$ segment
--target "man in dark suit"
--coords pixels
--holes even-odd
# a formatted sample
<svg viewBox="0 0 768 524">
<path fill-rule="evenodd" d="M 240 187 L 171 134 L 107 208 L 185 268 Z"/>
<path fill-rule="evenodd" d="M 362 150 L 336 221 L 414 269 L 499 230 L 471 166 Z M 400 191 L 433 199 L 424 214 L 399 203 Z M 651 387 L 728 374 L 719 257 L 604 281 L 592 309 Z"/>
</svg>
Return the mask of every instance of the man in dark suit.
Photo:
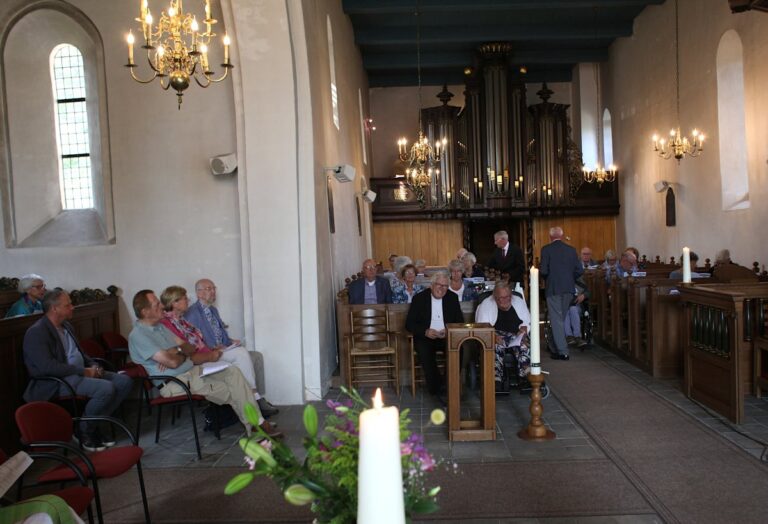
<svg viewBox="0 0 768 524">
<path fill-rule="evenodd" d="M 418 356 L 422 368 L 429 393 L 440 400 L 441 380 L 437 365 L 435 352 L 440 349 L 446 350 L 446 324 L 464 322 L 463 316 L 457 293 L 447 293 L 449 284 L 449 277 L 446 271 L 438 271 L 431 278 L 431 288 L 422 291 L 414 296 L 406 318 L 406 329 L 414 336 L 414 348 Z"/>
<path fill-rule="evenodd" d="M 575 295 L 576 285 L 576 280 L 584 271 L 580 258 L 575 249 L 562 241 L 563 231 L 561 227 L 552 227 L 549 232 L 551 242 L 542 248 L 540 273 L 541 277 L 546 279 L 546 296 L 548 313 L 553 336 L 553 340 L 549 348 L 554 359 L 569 360 L 569 353 L 564 330 L 564 324 L 567 313 Z"/>
<path fill-rule="evenodd" d="M 509 244 L 507 231 L 502 230 L 494 233 L 494 243 L 496 246 L 494 253 L 487 265 L 490 268 L 509 274 L 509 281 L 513 288 L 515 283 L 523 283 L 525 268 L 525 263 L 522 250 L 518 246 Z"/>
<path fill-rule="evenodd" d="M 72 318 L 74 308 L 68 294 L 64 290 L 57 289 L 46 293 L 43 299 L 44 315 L 27 330 L 23 343 L 23 357 L 30 377 L 55 376 L 71 385 L 77 395 L 89 398 L 84 411 L 84 416 L 107 416 L 112 414 L 132 389 L 132 380 L 128 376 L 103 370 L 83 352 L 78 343 L 71 325 L 67 321 Z M 47 401 L 56 395 L 70 395 L 69 389 L 57 382 L 46 380 L 34 380 L 29 383 L 24 394 L 25 401 Z M 80 427 L 83 433 L 81 443 L 88 451 L 99 451 L 115 443 L 105 439 L 93 423 L 85 423 Z"/>
<path fill-rule="evenodd" d="M 377 266 L 375 260 L 368 259 L 363 262 L 362 272 L 364 278 L 353 281 L 348 285 L 349 304 L 388 304 L 392 303 L 392 293 L 389 281 L 385 278 L 377 275 Z"/>
</svg>

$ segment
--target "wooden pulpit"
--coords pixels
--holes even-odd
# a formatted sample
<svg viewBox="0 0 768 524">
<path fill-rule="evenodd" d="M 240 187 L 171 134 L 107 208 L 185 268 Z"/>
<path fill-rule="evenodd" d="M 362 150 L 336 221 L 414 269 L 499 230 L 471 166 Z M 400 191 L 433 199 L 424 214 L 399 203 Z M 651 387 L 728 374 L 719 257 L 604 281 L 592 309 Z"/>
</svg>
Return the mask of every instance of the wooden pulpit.
<svg viewBox="0 0 768 524">
<path fill-rule="evenodd" d="M 447 331 L 447 361 L 448 393 L 448 423 L 449 441 L 474 441 L 495 440 L 496 435 L 495 424 L 495 374 L 494 370 L 495 354 L 495 329 L 488 323 L 467 324 L 463 323 L 450 323 L 446 325 Z M 480 358 L 480 387 L 481 413 L 479 419 L 461 419 L 460 400 L 461 385 L 460 380 L 460 371 L 461 365 L 460 350 L 462 343 L 470 339 L 478 340 L 482 347 Z"/>
</svg>

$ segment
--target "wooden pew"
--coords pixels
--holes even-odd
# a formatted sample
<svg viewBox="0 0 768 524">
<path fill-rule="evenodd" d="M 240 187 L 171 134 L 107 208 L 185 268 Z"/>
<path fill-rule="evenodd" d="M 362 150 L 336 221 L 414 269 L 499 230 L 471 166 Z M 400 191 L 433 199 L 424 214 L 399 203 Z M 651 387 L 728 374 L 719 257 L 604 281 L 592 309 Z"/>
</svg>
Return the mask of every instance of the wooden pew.
<svg viewBox="0 0 768 524">
<path fill-rule="evenodd" d="M 37 314 L 0 320 L 0 354 L 3 364 L 0 368 L 0 418 L 3 422 L 3 431 L 0 431 L 0 446 L 8 452 L 20 450 L 19 441 L 20 436 L 14 421 L 15 410 L 24 403 L 22 396 L 28 381 L 28 376 L 23 360 L 23 338 L 27 329 L 40 318 L 42 314 Z M 103 301 L 76 306 L 71 322 L 79 339 L 91 338 L 105 331 L 119 331 L 118 300 L 117 296 L 111 296 Z"/>
<path fill-rule="evenodd" d="M 768 283 L 742 284 L 721 284 L 713 283 L 681 288 L 681 301 L 683 308 L 682 343 L 684 358 L 684 392 L 691 398 L 704 404 L 738 424 L 744 420 L 743 396 L 752 392 L 754 376 L 754 359 L 753 340 L 765 324 L 765 304 L 768 299 Z"/>
<path fill-rule="evenodd" d="M 3 319 L 8 311 L 11 307 L 21 296 L 19 292 L 15 290 L 0 290 L 0 319 Z"/>
<path fill-rule="evenodd" d="M 754 341 L 754 376 L 755 396 L 760 399 L 768 388 L 768 336 L 763 335 L 758 337 Z"/>
</svg>

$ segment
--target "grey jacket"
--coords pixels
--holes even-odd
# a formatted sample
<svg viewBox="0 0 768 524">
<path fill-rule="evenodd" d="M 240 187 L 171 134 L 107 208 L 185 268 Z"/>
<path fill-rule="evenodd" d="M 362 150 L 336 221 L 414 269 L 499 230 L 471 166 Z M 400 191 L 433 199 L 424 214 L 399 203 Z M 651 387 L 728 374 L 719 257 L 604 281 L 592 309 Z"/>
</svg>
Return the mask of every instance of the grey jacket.
<svg viewBox="0 0 768 524">
<path fill-rule="evenodd" d="M 57 331 L 45 314 L 28 329 L 24 336 L 23 347 L 23 358 L 30 377 L 52 376 L 65 379 L 74 386 L 83 378 L 83 371 L 67 362 L 66 351 Z M 26 401 L 45 401 L 55 396 L 59 389 L 59 383 L 52 381 L 30 381 L 23 396 Z M 64 322 L 63 327 L 72 337 L 75 341 L 78 349 L 81 353 L 86 367 L 92 366 L 93 362 L 81 349 L 72 327 L 68 322 Z"/>
<path fill-rule="evenodd" d="M 556 240 L 542 247 L 540 274 L 546 281 L 546 296 L 566 294 L 573 294 L 575 289 L 576 281 L 584 271 L 579 256 L 574 248 L 560 240 Z"/>
</svg>

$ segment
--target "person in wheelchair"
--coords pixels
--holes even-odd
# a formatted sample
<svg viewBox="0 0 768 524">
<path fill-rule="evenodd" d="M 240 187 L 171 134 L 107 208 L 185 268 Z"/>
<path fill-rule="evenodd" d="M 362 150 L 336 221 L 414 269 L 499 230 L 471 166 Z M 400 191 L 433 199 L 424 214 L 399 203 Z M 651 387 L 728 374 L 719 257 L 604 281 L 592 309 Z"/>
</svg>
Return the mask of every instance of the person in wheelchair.
<svg viewBox="0 0 768 524">
<path fill-rule="evenodd" d="M 582 319 L 585 313 L 588 313 L 588 304 L 589 292 L 585 283 L 580 276 L 576 281 L 574 296 L 566 316 L 564 327 L 567 342 L 569 346 L 573 346 L 583 350 L 588 345 L 588 341 L 583 336 L 584 334 L 591 335 L 591 333 L 583 333 L 582 328 Z"/>
<path fill-rule="evenodd" d="M 518 385 L 523 389 L 528 382 L 527 378 L 530 368 L 530 354 L 528 334 L 530 326 L 530 314 L 525 301 L 519 294 L 513 292 L 509 285 L 503 281 L 496 284 L 492 295 L 481 302 L 476 311 L 475 321 L 479 323 L 489 323 L 496 329 L 495 368 L 496 392 L 508 391 L 512 379 L 510 371 L 513 366 L 512 358 L 517 361 L 517 367 Z"/>
</svg>

